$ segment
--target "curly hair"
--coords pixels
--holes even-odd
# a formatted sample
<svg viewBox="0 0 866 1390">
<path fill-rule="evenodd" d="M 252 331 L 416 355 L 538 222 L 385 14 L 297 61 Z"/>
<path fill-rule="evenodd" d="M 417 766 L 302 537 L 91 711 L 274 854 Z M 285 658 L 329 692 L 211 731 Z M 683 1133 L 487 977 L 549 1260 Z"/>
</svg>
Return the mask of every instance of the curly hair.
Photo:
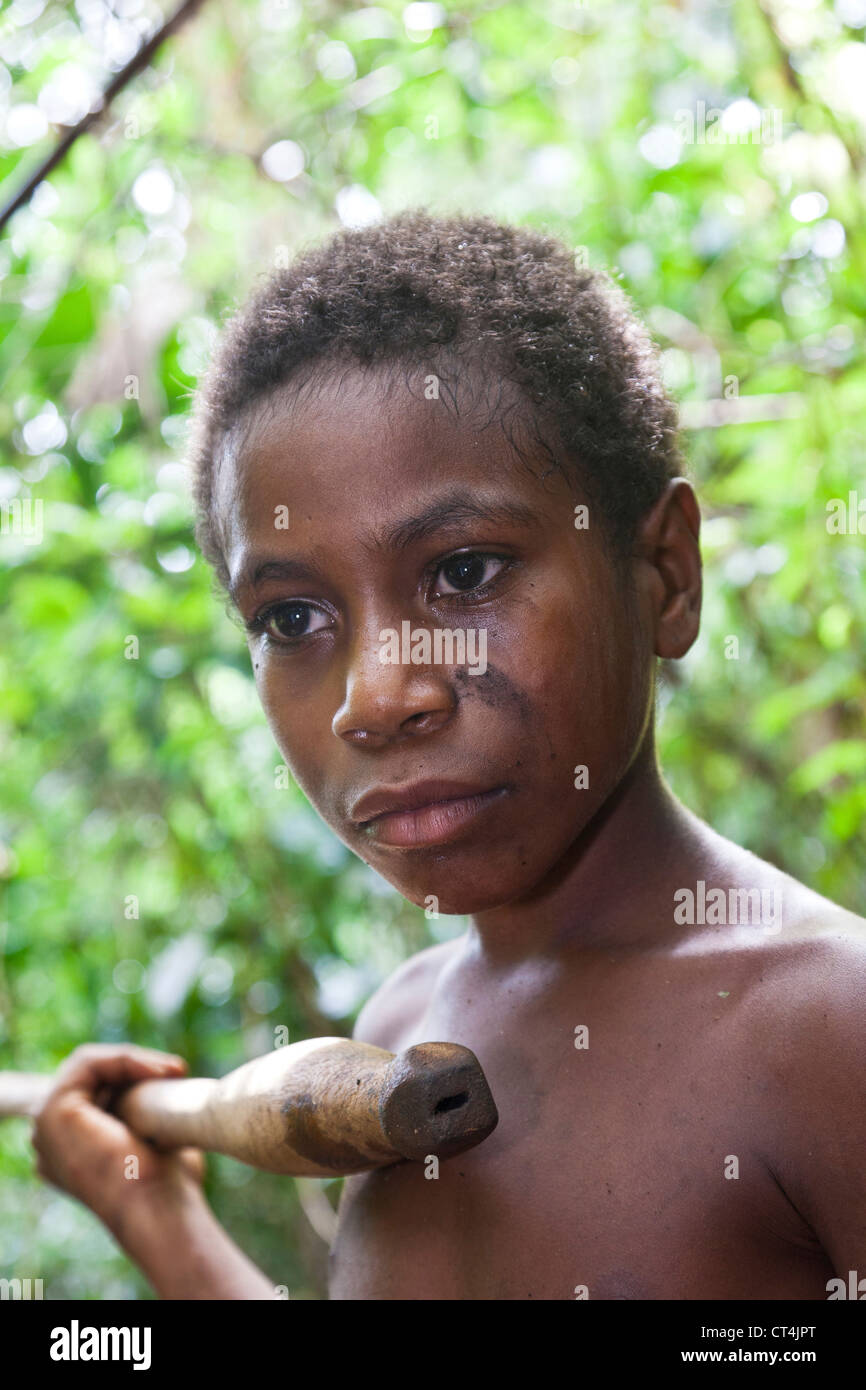
<svg viewBox="0 0 866 1390">
<path fill-rule="evenodd" d="M 623 291 L 603 272 L 576 263 L 576 258 L 557 237 L 474 214 L 438 217 L 416 208 L 365 228 L 338 231 L 325 243 L 300 253 L 289 267 L 272 273 L 228 324 L 195 402 L 190 448 L 198 544 L 224 584 L 228 580 L 214 510 L 214 470 L 220 444 L 256 402 L 296 378 L 341 363 L 426 368 L 443 353 L 494 384 L 515 387 L 519 421 L 545 447 L 554 467 L 576 481 L 597 510 L 619 555 L 627 554 L 637 523 L 671 479 L 683 470 L 677 446 L 677 410 L 664 391 L 655 348 Z"/>
</svg>

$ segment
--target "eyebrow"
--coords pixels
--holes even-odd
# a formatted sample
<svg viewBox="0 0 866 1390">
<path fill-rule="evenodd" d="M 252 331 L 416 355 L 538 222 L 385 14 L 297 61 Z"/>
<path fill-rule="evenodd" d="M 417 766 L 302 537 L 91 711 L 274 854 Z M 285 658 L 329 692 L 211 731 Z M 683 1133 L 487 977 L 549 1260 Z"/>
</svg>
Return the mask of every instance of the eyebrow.
<svg viewBox="0 0 866 1390">
<path fill-rule="evenodd" d="M 468 521 L 491 522 L 497 524 L 515 524 L 527 527 L 539 524 L 539 518 L 532 508 L 520 502 L 485 502 L 470 492 L 456 491 L 434 501 L 417 514 L 390 527 L 382 535 L 373 538 L 372 546 L 400 551 L 448 526 Z"/>
<path fill-rule="evenodd" d="M 436 500 L 417 513 L 371 535 L 364 547 L 370 550 L 391 550 L 398 553 L 444 529 L 471 521 L 527 527 L 540 526 L 540 518 L 532 508 L 520 502 L 486 502 L 469 492 L 457 491 Z M 235 600 L 240 589 L 247 585 L 254 588 L 268 579 L 294 580 L 299 582 L 322 581 L 325 577 L 323 571 L 313 563 L 287 558 L 270 558 L 245 568 L 230 587 L 229 594 Z"/>
</svg>

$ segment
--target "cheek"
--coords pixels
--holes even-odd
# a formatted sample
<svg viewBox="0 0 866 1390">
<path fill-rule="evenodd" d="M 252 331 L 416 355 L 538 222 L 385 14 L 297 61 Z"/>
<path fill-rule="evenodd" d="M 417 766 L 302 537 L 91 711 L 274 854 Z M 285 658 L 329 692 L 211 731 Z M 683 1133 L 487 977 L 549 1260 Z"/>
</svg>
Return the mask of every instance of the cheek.
<svg viewBox="0 0 866 1390">
<path fill-rule="evenodd" d="M 589 698 L 598 679 L 600 634 L 590 631 L 587 617 L 574 609 L 573 595 L 552 595 L 544 600 L 525 603 L 511 625 L 497 636 L 495 651 L 501 665 L 531 700 L 536 716 L 543 715 L 551 722 L 550 734 L 558 727 L 567 733 L 575 713 L 592 707 L 595 702 Z"/>
<path fill-rule="evenodd" d="M 269 727 L 280 751 L 295 778 L 304 789 L 316 764 L 315 751 L 317 744 L 312 705 L 294 688 L 290 697 L 287 691 L 287 680 L 278 660 L 254 653 L 252 657 L 254 675 L 259 699 Z"/>
<path fill-rule="evenodd" d="M 624 605 L 586 612 L 574 603 L 573 591 L 556 602 L 534 607 L 522 615 L 519 638 L 511 634 L 497 653 L 506 672 L 523 693 L 532 717 L 521 726 L 522 741 L 536 744 L 536 755 L 545 765 L 545 778 L 567 775 L 565 785 L 570 785 L 574 764 L 601 764 L 612 771 L 625 767 L 636 749 L 645 720 L 647 700 L 645 658 Z"/>
<path fill-rule="evenodd" d="M 277 741 L 281 743 L 282 731 L 281 727 L 282 705 L 277 698 L 278 683 L 273 676 L 271 665 L 265 658 L 251 650 L 251 660 L 258 697 L 269 726 Z"/>
</svg>

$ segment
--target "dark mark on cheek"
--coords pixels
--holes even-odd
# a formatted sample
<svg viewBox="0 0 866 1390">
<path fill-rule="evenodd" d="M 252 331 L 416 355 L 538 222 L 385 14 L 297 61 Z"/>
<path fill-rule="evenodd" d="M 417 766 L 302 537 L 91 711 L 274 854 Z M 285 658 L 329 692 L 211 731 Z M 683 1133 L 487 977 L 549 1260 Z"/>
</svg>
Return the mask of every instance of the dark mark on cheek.
<svg viewBox="0 0 866 1390">
<path fill-rule="evenodd" d="M 469 696 L 475 696 L 488 707 L 502 710 L 511 709 L 517 711 L 524 721 L 538 722 L 530 698 L 499 669 L 489 665 L 482 674 L 471 675 L 465 668 L 456 668 L 453 678 L 454 688 L 461 700 Z"/>
<path fill-rule="evenodd" d="M 453 678 L 453 684 L 459 701 L 473 695 L 489 708 L 514 712 L 521 721 L 521 746 L 527 746 L 536 731 L 547 745 L 550 761 L 557 762 L 558 756 L 541 713 L 527 694 L 499 669 L 489 665 L 483 674 L 472 675 L 464 668 L 456 668 Z"/>
</svg>

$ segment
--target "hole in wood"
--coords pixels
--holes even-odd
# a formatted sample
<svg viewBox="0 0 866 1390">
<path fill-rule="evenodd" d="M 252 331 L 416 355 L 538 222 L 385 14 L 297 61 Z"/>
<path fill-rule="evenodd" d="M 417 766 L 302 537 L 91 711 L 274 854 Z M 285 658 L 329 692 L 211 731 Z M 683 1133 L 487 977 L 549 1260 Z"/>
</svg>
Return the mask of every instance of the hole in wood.
<svg viewBox="0 0 866 1390">
<path fill-rule="evenodd" d="M 442 1114 L 459 1108 L 466 1104 L 469 1098 L 469 1093 L 464 1091 L 455 1095 L 444 1097 L 436 1104 L 434 1114 Z"/>
</svg>

